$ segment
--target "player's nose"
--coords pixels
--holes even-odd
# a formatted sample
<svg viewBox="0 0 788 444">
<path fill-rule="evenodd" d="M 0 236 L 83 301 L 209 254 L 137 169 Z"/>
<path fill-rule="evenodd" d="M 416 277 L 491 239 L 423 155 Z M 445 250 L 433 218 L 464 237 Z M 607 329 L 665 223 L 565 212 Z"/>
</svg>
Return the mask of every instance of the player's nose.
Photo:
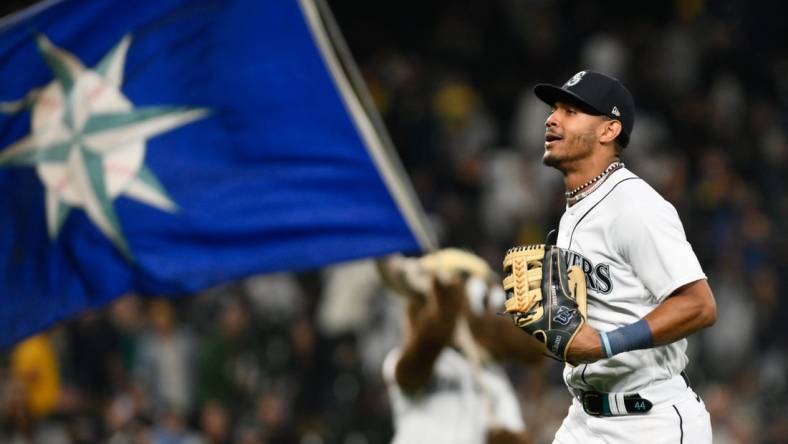
<svg viewBox="0 0 788 444">
<path fill-rule="evenodd" d="M 545 125 L 547 129 L 558 126 L 559 121 L 555 111 L 551 111 L 547 118 L 545 122 Z"/>
</svg>

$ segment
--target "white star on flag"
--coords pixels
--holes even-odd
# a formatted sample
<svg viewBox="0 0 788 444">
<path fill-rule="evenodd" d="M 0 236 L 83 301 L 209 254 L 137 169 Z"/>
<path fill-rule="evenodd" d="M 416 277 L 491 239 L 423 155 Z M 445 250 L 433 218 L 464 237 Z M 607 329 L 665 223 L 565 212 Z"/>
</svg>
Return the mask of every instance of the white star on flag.
<svg viewBox="0 0 788 444">
<path fill-rule="evenodd" d="M 0 166 L 35 167 L 46 190 L 46 213 L 49 236 L 55 240 L 72 207 L 83 208 L 89 218 L 112 242 L 125 257 L 132 261 L 133 256 L 121 229 L 112 201 L 122 195 L 168 212 L 176 211 L 177 207 L 153 173 L 144 163 L 146 141 L 160 134 L 206 117 L 210 111 L 204 108 L 165 106 L 135 108 L 121 91 L 125 59 L 132 38 L 127 35 L 92 69 L 87 69 L 76 56 L 53 45 L 45 35 L 37 35 L 38 49 L 55 76 L 45 87 L 32 90 L 20 101 L 0 104 L 0 112 L 15 113 L 27 107 L 31 108 L 31 134 L 0 150 Z"/>
</svg>

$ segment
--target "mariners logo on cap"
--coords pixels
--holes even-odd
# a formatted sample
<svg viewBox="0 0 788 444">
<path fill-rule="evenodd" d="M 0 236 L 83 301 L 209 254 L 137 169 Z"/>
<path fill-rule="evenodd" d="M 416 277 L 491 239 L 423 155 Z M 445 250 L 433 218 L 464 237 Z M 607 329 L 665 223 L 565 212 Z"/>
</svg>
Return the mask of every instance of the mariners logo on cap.
<svg viewBox="0 0 788 444">
<path fill-rule="evenodd" d="M 580 81 L 586 73 L 586 71 L 581 71 L 576 74 L 564 84 L 564 87 L 570 87 L 575 85 L 580 82 Z"/>
</svg>

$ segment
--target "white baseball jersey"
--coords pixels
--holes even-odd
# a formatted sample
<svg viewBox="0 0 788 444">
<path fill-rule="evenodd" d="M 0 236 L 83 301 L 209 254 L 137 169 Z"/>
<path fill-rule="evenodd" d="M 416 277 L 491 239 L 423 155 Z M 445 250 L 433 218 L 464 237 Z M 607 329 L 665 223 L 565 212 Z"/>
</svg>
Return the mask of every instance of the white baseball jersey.
<svg viewBox="0 0 788 444">
<path fill-rule="evenodd" d="M 557 245 L 567 250 L 568 265 L 580 265 L 585 273 L 588 290 L 588 319 L 590 326 L 600 331 L 608 331 L 636 322 L 652 311 L 676 289 L 686 284 L 706 277 L 686 237 L 676 209 L 644 181 L 625 168 L 612 173 L 598 189 L 576 204 L 567 208 L 560 221 Z M 678 375 L 689 361 L 685 353 L 687 342 L 683 339 L 668 345 L 622 353 L 591 364 L 565 367 L 564 380 L 569 388 L 606 392 L 635 392 Z"/>
<path fill-rule="evenodd" d="M 415 395 L 407 395 L 401 391 L 395 380 L 395 370 L 401 351 L 398 347 L 388 353 L 383 365 L 383 373 L 392 406 L 395 434 L 392 443 L 397 444 L 482 444 L 486 442 L 486 433 L 489 427 L 495 425 L 514 431 L 523 431 L 525 426 L 514 390 L 502 368 L 496 365 L 485 365 L 480 370 L 480 384 L 474 379 L 469 361 L 459 352 L 446 346 L 437 358 L 430 383 L 425 390 Z"/>
</svg>

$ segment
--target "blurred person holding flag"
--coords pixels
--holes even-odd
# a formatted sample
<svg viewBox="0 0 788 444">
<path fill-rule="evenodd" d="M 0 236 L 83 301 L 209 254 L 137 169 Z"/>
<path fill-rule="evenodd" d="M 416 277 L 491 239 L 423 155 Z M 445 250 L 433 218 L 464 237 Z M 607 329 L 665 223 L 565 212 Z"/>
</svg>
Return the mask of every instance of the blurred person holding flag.
<svg viewBox="0 0 788 444">
<path fill-rule="evenodd" d="M 405 299 L 405 333 L 400 344 L 389 352 L 383 364 L 383 377 L 387 386 L 394 419 L 394 443 L 531 444 L 534 440 L 527 430 L 516 393 L 502 365 L 505 361 L 537 365 L 542 360 L 542 349 L 537 341 L 523 339 L 521 334 L 503 317 L 497 315 L 506 297 L 498 283 L 499 279 L 484 260 L 470 252 L 452 248 L 447 248 L 419 257 L 389 256 L 376 262 L 384 284 Z"/>
</svg>

